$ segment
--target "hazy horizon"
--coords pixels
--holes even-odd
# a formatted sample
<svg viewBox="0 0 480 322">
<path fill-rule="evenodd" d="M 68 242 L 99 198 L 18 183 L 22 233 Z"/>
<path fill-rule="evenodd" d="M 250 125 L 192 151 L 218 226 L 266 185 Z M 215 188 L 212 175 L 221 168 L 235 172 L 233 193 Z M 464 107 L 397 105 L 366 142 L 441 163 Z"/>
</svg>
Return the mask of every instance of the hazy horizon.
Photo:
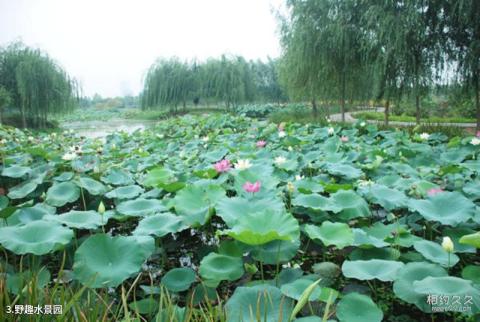
<svg viewBox="0 0 480 322">
<path fill-rule="evenodd" d="M 21 41 L 29 46 L 40 48 L 59 63 L 73 77 L 81 83 L 84 95 L 92 96 L 97 93 L 104 97 L 131 95 L 137 95 L 141 89 L 143 76 L 148 68 L 157 58 L 174 56 L 184 59 L 205 59 L 209 57 L 218 57 L 223 54 L 241 55 L 247 59 L 262 59 L 279 57 L 280 48 L 277 32 L 277 25 L 272 9 L 276 9 L 282 4 L 281 0 L 212 0 L 202 1 L 188 0 L 166 1 L 140 0 L 65 1 L 59 0 L 20 0 L 14 1 L 0 0 L 0 46 L 4 46 L 14 41 Z"/>
</svg>

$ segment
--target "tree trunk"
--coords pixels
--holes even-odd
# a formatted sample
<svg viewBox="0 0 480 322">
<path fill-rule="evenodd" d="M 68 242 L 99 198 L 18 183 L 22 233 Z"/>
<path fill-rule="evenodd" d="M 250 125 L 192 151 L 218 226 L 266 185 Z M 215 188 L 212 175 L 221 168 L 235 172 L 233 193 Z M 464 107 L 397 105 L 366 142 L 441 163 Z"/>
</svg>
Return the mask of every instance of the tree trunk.
<svg viewBox="0 0 480 322">
<path fill-rule="evenodd" d="M 22 124 L 23 128 L 27 128 L 26 118 L 25 113 L 25 107 L 23 102 L 22 105 L 21 110 Z"/>
<path fill-rule="evenodd" d="M 389 115 L 390 103 L 389 99 L 386 100 L 385 109 L 385 125 L 388 126 L 389 124 Z"/>
<path fill-rule="evenodd" d="M 476 100 L 475 98 L 476 106 L 477 121 L 476 124 L 476 132 L 480 131 L 480 98 L 479 77 L 477 77 L 475 83 L 475 94 Z"/>
<path fill-rule="evenodd" d="M 318 110 L 315 98 L 313 98 L 311 102 L 312 106 L 312 110 L 314 119 L 317 119 L 318 115 Z"/>
<path fill-rule="evenodd" d="M 345 99 L 346 93 L 346 91 L 345 66 L 343 68 L 341 82 L 342 83 L 341 86 L 342 86 L 341 91 L 341 108 L 342 122 L 345 122 L 345 105 L 346 97 Z"/>
<path fill-rule="evenodd" d="M 0 125 L 4 124 L 3 123 L 3 110 L 4 109 L 0 108 Z"/>
<path fill-rule="evenodd" d="M 417 93 L 415 98 L 416 102 L 416 124 L 419 125 L 420 123 L 420 97 Z"/>
<path fill-rule="evenodd" d="M 186 112 L 186 102 L 187 101 L 183 100 L 183 111 Z"/>
</svg>

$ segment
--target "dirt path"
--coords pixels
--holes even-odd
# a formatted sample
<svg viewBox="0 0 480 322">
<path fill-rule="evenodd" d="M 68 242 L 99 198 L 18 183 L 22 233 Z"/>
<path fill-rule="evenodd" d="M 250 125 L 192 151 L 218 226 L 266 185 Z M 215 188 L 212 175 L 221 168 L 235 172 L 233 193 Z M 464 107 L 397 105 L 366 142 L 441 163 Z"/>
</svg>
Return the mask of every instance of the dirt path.
<svg viewBox="0 0 480 322">
<path fill-rule="evenodd" d="M 384 113 L 384 107 L 378 107 L 373 109 L 367 109 L 345 113 L 345 121 L 349 123 L 353 123 L 358 120 L 353 116 L 358 113 L 372 111 Z M 445 126 L 450 126 L 470 128 L 475 128 L 477 124 L 473 123 L 427 123 L 430 124 Z M 414 122 L 390 121 L 389 120 L 389 125 L 398 126 L 414 126 L 417 124 Z M 330 115 L 330 120 L 337 122 L 342 122 L 342 117 L 341 113 L 338 113 Z M 368 123 L 384 123 L 384 121 L 371 120 L 367 120 Z"/>
</svg>

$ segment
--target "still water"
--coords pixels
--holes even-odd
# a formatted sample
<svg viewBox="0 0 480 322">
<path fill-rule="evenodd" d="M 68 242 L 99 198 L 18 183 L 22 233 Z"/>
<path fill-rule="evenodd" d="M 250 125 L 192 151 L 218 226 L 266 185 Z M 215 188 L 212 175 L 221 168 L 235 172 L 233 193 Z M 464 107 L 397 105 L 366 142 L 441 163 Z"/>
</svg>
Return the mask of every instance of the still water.
<svg viewBox="0 0 480 322">
<path fill-rule="evenodd" d="M 142 131 L 143 130 L 155 124 L 155 121 L 123 120 L 97 121 L 90 121 L 68 122 L 62 124 L 62 128 L 68 130 L 72 129 L 78 134 L 85 137 L 90 138 L 102 138 L 107 136 L 107 135 L 117 131 L 124 131 L 128 133 L 132 133 L 138 130 Z"/>
</svg>

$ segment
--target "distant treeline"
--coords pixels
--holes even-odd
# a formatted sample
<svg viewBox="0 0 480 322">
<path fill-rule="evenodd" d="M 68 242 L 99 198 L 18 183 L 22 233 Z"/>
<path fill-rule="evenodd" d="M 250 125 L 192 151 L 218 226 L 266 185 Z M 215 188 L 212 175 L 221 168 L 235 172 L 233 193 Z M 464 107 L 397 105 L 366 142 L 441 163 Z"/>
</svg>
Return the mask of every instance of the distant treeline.
<svg viewBox="0 0 480 322">
<path fill-rule="evenodd" d="M 223 104 L 228 108 L 242 103 L 258 101 L 271 102 L 279 102 L 287 99 L 280 86 L 278 79 L 278 61 L 271 59 L 265 62 L 259 60 L 253 61 L 247 61 L 242 57 L 224 55 L 217 59 L 212 58 L 202 62 L 195 61 L 189 62 L 175 58 L 167 59 L 160 59 L 151 66 L 145 78 L 143 91 L 141 95 L 141 106 L 146 109 L 169 107 L 174 110 L 181 106 L 185 108 L 188 102 L 206 104 L 212 103 Z"/>
</svg>

